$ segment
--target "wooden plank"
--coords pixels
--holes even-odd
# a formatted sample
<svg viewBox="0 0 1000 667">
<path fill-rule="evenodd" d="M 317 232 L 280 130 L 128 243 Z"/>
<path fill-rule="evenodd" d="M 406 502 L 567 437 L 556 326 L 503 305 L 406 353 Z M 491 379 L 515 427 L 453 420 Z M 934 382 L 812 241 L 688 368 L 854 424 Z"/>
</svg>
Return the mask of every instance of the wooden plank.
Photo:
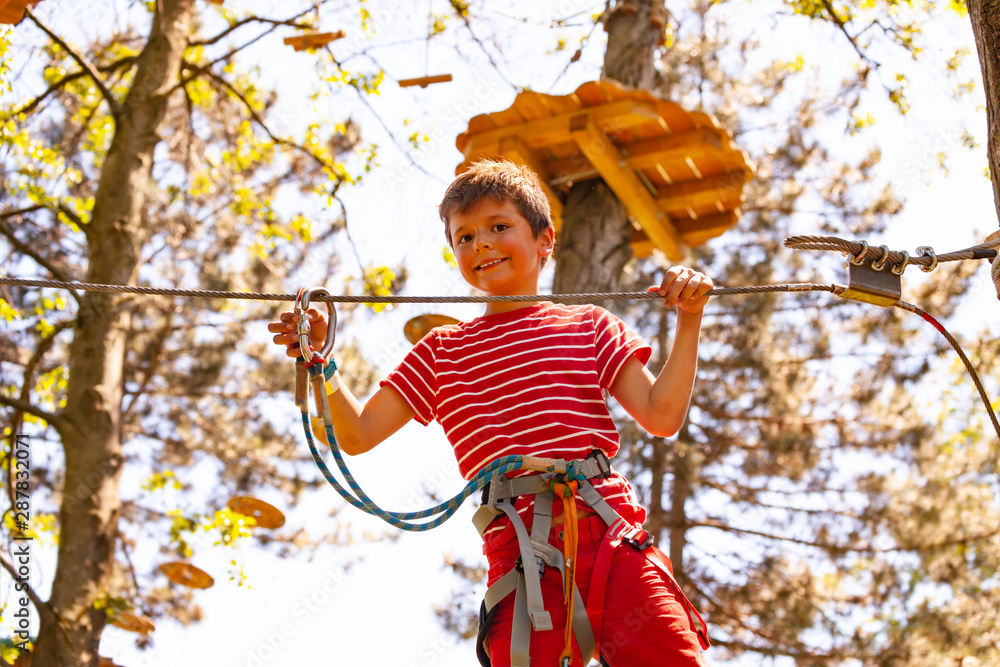
<svg viewBox="0 0 1000 667">
<path fill-rule="evenodd" d="M 671 259 L 681 259 L 685 253 L 684 245 L 665 213 L 658 208 L 652 196 L 628 165 L 620 152 L 603 133 L 588 113 L 581 113 L 573 117 L 570 124 L 571 135 L 593 166 L 597 168 L 604 180 L 654 243 Z"/>
<path fill-rule="evenodd" d="M 553 180 L 560 183 L 571 182 L 577 182 L 599 177 L 600 175 L 590 162 L 586 155 L 577 149 L 570 155 L 547 161 L 549 172 Z"/>
<path fill-rule="evenodd" d="M 658 206 L 667 211 L 684 209 L 691 207 L 704 206 L 719 201 L 724 202 L 728 200 L 740 200 L 745 179 L 745 174 L 741 171 L 731 171 L 710 176 L 700 180 L 683 182 L 658 188 L 656 199 Z"/>
<path fill-rule="evenodd" d="M 735 210 L 714 215 L 700 217 L 695 220 L 680 220 L 675 223 L 679 234 L 686 244 L 692 247 L 700 245 L 712 238 L 719 236 L 737 224 L 740 217 L 739 211 Z"/>
<path fill-rule="evenodd" d="M 659 164 L 670 176 L 672 181 L 676 181 L 675 175 L 682 174 L 689 178 L 694 172 L 689 165 L 688 158 L 701 164 L 697 171 L 718 172 L 719 167 L 710 168 L 707 163 L 714 165 L 722 164 L 726 154 L 721 151 L 720 139 L 717 134 L 710 130 L 694 130 L 694 131 L 643 140 L 620 146 L 620 150 L 630 169 L 653 171 Z M 587 170 L 581 167 L 582 159 L 578 153 L 570 156 L 549 162 L 550 171 L 554 178 L 562 175 L 566 177 L 576 172 L 583 172 Z M 751 171 L 748 165 L 745 172 L 748 179 Z"/>
<path fill-rule="evenodd" d="M 398 80 L 398 85 L 402 88 L 406 87 L 419 86 L 426 89 L 427 85 L 452 81 L 453 79 L 451 74 L 443 74 L 439 75 L 435 75 Z"/>
<path fill-rule="evenodd" d="M 587 82 L 579 86 L 574 93 L 581 101 L 585 107 L 599 106 L 614 101 L 610 96 L 602 82 L 595 82 Z"/>
<path fill-rule="evenodd" d="M 643 258 L 648 257 L 653 254 L 655 247 L 654 243 L 650 240 L 643 230 L 633 229 L 633 233 L 630 240 L 633 256 L 639 258 Z"/>
<path fill-rule="evenodd" d="M 701 129 L 641 141 L 621 146 L 621 152 L 627 157 L 630 167 L 634 169 L 654 169 L 659 162 L 684 161 L 689 157 L 712 155 L 722 159 L 722 142 L 717 132 Z"/>
<path fill-rule="evenodd" d="M 283 44 L 293 46 L 295 51 L 310 50 L 322 47 L 332 41 L 345 37 L 346 33 L 342 30 L 338 30 L 334 32 L 318 33 L 310 33 L 289 37 L 283 39 Z"/>
<path fill-rule="evenodd" d="M 738 210 L 713 216 L 708 216 L 693 220 L 676 220 L 674 223 L 684 243 L 689 247 L 697 247 L 711 239 L 719 236 L 736 225 L 740 217 Z M 634 257 L 648 257 L 652 252 L 654 245 L 644 230 L 634 230 L 630 241 Z"/>
<path fill-rule="evenodd" d="M 675 103 L 666 101 L 660 101 L 658 105 L 658 112 L 664 122 L 666 129 L 671 133 L 682 133 L 697 129 L 698 125 L 690 113 L 685 110 L 679 105 Z"/>
<path fill-rule="evenodd" d="M 541 94 L 533 91 L 524 91 L 515 98 L 514 105 L 525 119 L 527 121 L 532 121 L 551 117 L 554 115 L 549 109 L 545 103 Z"/>
<path fill-rule="evenodd" d="M 569 131 L 569 122 L 577 111 L 519 124 L 509 114 L 516 114 L 516 111 L 508 110 L 491 115 L 498 126 L 495 130 L 471 136 L 462 150 L 466 155 L 492 145 L 498 145 L 501 139 L 507 136 L 519 136 L 528 146 L 535 147 L 572 141 Z M 602 105 L 588 109 L 596 123 L 611 122 L 613 118 L 615 124 L 623 126 L 654 121 L 658 118 L 653 105 L 637 102 L 631 99 Z"/>
<path fill-rule="evenodd" d="M 534 172 L 540 179 L 544 191 L 549 201 L 553 224 L 557 233 L 560 231 L 563 211 L 563 205 L 557 194 L 548 184 L 551 179 L 545 166 L 534 152 L 529 148 L 517 137 L 505 137 L 501 142 L 499 148 L 499 154 L 513 161 L 526 166 Z"/>
</svg>

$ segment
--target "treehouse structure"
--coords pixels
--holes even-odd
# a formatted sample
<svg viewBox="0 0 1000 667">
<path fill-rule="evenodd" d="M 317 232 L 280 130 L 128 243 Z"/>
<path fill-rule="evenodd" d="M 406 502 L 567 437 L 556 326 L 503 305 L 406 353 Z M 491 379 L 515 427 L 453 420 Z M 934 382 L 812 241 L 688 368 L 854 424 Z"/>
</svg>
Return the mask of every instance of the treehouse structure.
<svg viewBox="0 0 1000 667">
<path fill-rule="evenodd" d="M 571 184 L 601 177 L 626 207 L 635 227 L 632 243 L 635 256 L 648 256 L 656 247 L 672 260 L 683 259 L 687 250 L 721 234 L 738 222 L 744 184 L 751 178 L 754 169 L 747 155 L 732 144 L 732 136 L 709 114 L 685 111 L 679 105 L 654 98 L 648 91 L 627 89 L 613 80 L 585 83 L 570 95 L 554 96 L 528 91 L 520 93 L 508 110 L 474 116 L 456 142 L 465 159 L 455 171 L 460 174 L 478 159 L 500 156 L 525 165 L 539 175 L 548 196 L 557 235 L 561 228 L 563 201 Z"/>
<path fill-rule="evenodd" d="M 37 4 L 42 0 L 0 0 L 0 24 L 16 25 L 23 19 L 26 9 Z"/>
</svg>

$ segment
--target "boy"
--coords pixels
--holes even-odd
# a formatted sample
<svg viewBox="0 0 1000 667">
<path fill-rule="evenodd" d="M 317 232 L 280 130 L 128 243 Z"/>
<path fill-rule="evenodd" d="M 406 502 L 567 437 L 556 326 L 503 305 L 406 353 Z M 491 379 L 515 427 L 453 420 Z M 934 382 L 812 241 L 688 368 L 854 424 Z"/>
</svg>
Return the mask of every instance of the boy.
<svg viewBox="0 0 1000 667">
<path fill-rule="evenodd" d="M 604 665 L 704 665 L 699 646 L 708 647 L 701 620 L 668 572 L 665 559 L 640 527 L 646 516 L 630 483 L 606 463 L 618 451 L 618 434 L 604 400 L 608 391 L 648 433 L 669 438 L 683 424 L 693 388 L 702 315 L 713 281 L 690 268 L 670 268 L 657 290 L 667 306 L 678 308 L 678 324 L 670 357 L 657 377 L 644 368 L 652 350 L 617 318 L 599 307 L 538 302 L 490 302 L 481 318 L 433 330 L 418 343 L 363 407 L 334 375 L 330 403 L 335 435 L 342 450 L 351 455 L 368 451 L 412 419 L 440 422 L 453 446 L 462 473 L 467 479 L 497 457 L 516 453 L 590 464 L 587 482 L 562 479 L 562 506 L 540 490 L 484 493 L 485 519 L 477 518 L 489 564 L 489 584 L 512 589 L 518 576 L 517 594 L 488 593 L 481 620 L 479 653 L 482 664 L 497 667 L 524 665 L 583 665 L 579 646 L 597 647 Z M 510 162 L 485 160 L 474 165 L 451 183 L 439 208 L 446 234 L 465 282 L 488 295 L 538 295 L 539 272 L 554 252 L 555 239 L 547 200 L 534 173 Z M 286 312 L 268 328 L 291 357 L 299 356 L 295 313 Z M 327 333 L 324 313 L 310 308 L 312 341 L 322 341 Z M 515 607 L 526 597 L 534 633 L 526 629 L 526 614 Z M 575 643 L 567 626 L 567 616 L 571 616 Z M 541 543 L 546 540 L 567 557 Z"/>
</svg>

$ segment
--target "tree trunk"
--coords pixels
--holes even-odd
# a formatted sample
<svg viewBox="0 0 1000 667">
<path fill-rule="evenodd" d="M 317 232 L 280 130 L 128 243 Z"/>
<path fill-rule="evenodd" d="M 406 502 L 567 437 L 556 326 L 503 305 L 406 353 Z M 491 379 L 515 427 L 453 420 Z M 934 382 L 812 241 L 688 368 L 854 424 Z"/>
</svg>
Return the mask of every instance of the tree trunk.
<svg viewBox="0 0 1000 667">
<path fill-rule="evenodd" d="M 122 462 L 120 424 L 125 348 L 128 317 L 117 295 L 87 292 L 82 296 L 70 353 L 67 401 L 60 430 L 66 461 L 66 480 L 60 512 L 60 536 L 57 567 L 49 603 L 59 622 L 42 622 L 33 657 L 35 667 L 97 666 L 99 640 L 106 623 L 105 609 L 94 606 L 110 588 L 120 508 L 119 481 Z M 142 238 L 142 212 L 152 169 L 154 150 L 165 114 L 168 93 L 179 81 L 180 64 L 190 30 L 195 0 L 160 0 L 147 44 L 138 60 L 134 83 L 117 117 L 116 130 L 102 171 L 90 224 L 83 226 L 88 241 L 89 263 L 86 281 L 94 283 L 135 284 Z"/>
<path fill-rule="evenodd" d="M 652 479 L 650 487 L 650 503 L 648 515 L 644 527 L 654 538 L 659 546 L 665 525 L 664 520 L 665 516 L 663 504 L 664 480 L 667 471 L 668 455 L 668 445 L 663 437 L 653 437 L 650 442 L 652 449 L 650 464 Z M 660 319 L 657 340 L 657 349 L 656 362 L 660 368 L 664 365 L 668 357 L 671 340 L 668 329 L 669 321 L 666 309 L 660 309 Z"/>
<path fill-rule="evenodd" d="M 1000 225 L 1000 97 L 1000 29 L 1000 0 L 969 0 L 968 7 L 982 72 L 986 101 L 988 138 L 987 143 L 989 168 L 998 220 Z"/>
<path fill-rule="evenodd" d="M 575 184 L 571 187 L 563 214 L 553 291 L 557 293 L 580 291 L 610 292 L 616 290 L 624 267 L 631 257 L 630 239 L 632 231 L 627 212 L 607 185 L 598 179 Z M 605 21 L 608 41 L 602 76 L 636 88 L 651 88 L 654 80 L 654 50 L 663 32 L 651 21 L 651 6 L 663 5 L 663 0 L 619 0 Z"/>
<path fill-rule="evenodd" d="M 691 496 L 694 471 L 691 448 L 684 443 L 683 435 L 673 444 L 671 465 L 673 472 L 673 484 L 671 488 L 671 506 L 669 512 L 669 555 L 675 577 L 682 589 L 686 583 L 683 554 L 686 543 L 687 520 L 686 515 L 686 501 Z"/>
</svg>

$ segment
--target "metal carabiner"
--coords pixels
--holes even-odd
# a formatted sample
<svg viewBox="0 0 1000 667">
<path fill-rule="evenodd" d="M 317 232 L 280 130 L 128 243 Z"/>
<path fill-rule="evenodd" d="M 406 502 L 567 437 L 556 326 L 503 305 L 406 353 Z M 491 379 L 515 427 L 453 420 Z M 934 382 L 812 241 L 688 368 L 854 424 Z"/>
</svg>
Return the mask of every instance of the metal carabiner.
<svg viewBox="0 0 1000 667">
<path fill-rule="evenodd" d="M 318 353 L 313 350 L 310 343 L 311 324 L 306 314 L 310 304 L 310 300 L 315 296 L 328 296 L 332 294 L 324 287 L 319 286 L 308 288 L 300 288 L 297 294 L 295 305 L 295 312 L 299 314 L 298 331 L 301 353 L 307 363 L 311 363 L 317 354 L 323 361 L 327 360 L 334 348 L 336 334 L 337 316 L 333 302 L 326 302 L 329 318 L 327 335 L 324 345 Z"/>
</svg>

